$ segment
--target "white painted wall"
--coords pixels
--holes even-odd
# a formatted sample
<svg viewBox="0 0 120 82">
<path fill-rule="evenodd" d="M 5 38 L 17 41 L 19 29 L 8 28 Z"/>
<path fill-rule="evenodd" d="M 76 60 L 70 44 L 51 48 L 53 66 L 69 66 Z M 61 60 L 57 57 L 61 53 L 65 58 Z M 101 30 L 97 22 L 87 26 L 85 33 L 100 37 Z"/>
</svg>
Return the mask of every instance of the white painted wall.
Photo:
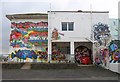
<svg viewBox="0 0 120 82">
<path fill-rule="evenodd" d="M 93 14 L 89 13 L 75 12 L 48 12 L 48 21 L 49 27 L 48 25 L 49 29 L 49 40 L 50 44 L 52 42 L 68 42 L 72 43 L 70 45 L 71 54 L 74 54 L 74 48 L 78 46 L 78 45 L 75 44 L 74 46 L 73 42 L 90 42 L 89 40 L 91 36 L 92 31 L 90 30 L 92 30 L 92 26 L 95 24 L 98 24 L 99 22 L 103 23 L 108 24 L 109 17 L 108 13 L 91 13 Z M 62 27 L 61 22 L 74 22 L 74 31 L 62 31 Z M 59 33 L 63 33 L 65 35 L 60 37 L 62 38 L 58 40 L 53 40 L 51 39 L 52 33 L 52 32 L 54 28 L 57 28 Z M 90 45 L 87 43 L 88 44 L 83 44 L 86 46 L 92 49 L 92 45 Z M 48 51 L 49 53 L 51 50 L 51 46 Z"/>
<path fill-rule="evenodd" d="M 90 38 L 91 32 L 91 16 L 92 18 L 92 27 L 95 23 L 96 24 L 100 22 L 107 24 L 108 24 L 108 19 L 109 21 L 108 17 L 109 19 L 108 13 L 92 13 L 92 17 L 90 13 L 74 12 L 48 12 L 48 17 L 50 17 L 50 20 L 48 20 L 50 25 L 51 31 L 50 29 L 51 33 L 53 29 L 56 28 L 58 29 L 58 32 L 62 33 L 65 35 L 60 37 L 62 38 L 58 41 L 67 40 L 73 40 L 73 37 L 75 42 L 75 38 L 77 40 L 79 38 Z M 61 21 L 62 22 L 74 22 L 74 31 L 62 31 Z"/>
<path fill-rule="evenodd" d="M 114 72 L 116 72 L 120 74 L 120 63 L 110 63 L 109 65 L 109 69 Z"/>
<path fill-rule="evenodd" d="M 118 19 L 109 19 L 110 31 L 112 38 L 112 40 L 118 40 L 118 30 L 117 32 L 118 28 Z"/>
</svg>

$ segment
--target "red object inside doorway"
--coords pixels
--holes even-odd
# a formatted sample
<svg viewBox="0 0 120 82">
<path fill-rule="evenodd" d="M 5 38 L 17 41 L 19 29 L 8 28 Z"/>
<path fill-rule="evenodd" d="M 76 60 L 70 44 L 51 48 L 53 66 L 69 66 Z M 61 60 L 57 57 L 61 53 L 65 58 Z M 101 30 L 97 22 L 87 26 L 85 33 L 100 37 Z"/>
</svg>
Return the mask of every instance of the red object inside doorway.
<svg viewBox="0 0 120 82">
<path fill-rule="evenodd" d="M 91 63 L 90 57 L 86 56 L 84 58 L 84 56 L 80 58 L 81 63 L 86 65 Z"/>
</svg>

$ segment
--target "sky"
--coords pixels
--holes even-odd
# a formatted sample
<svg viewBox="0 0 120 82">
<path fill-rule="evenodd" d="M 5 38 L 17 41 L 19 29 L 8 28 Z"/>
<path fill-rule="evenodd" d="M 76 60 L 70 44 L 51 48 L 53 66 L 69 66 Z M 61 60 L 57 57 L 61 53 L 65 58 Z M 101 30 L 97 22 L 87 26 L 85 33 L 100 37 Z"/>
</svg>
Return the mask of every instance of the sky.
<svg viewBox="0 0 120 82">
<path fill-rule="evenodd" d="M 9 51 L 9 42 L 10 26 L 10 21 L 5 17 L 6 13 L 7 15 L 11 14 L 26 13 L 36 13 L 36 12 L 38 13 L 43 12 L 47 13 L 47 11 L 54 10 L 60 11 L 61 10 L 74 11 L 81 10 L 85 11 L 89 10 L 88 11 L 92 10 L 99 11 L 109 11 L 109 18 L 117 18 L 118 16 L 118 1 L 120 1 L 120 0 L 0 0 L 0 32 L 1 30 L 0 35 L 0 54 L 3 53 L 3 54 L 7 54 Z"/>
</svg>

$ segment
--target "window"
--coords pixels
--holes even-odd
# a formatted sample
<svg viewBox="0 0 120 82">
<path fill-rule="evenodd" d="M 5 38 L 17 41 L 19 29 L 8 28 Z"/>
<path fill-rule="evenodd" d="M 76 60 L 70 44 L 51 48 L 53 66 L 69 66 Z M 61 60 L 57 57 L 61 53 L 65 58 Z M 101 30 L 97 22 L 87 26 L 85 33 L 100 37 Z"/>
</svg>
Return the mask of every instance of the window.
<svg viewBox="0 0 120 82">
<path fill-rule="evenodd" d="M 62 31 L 67 31 L 67 23 L 66 22 L 62 22 Z"/>
<path fill-rule="evenodd" d="M 62 22 L 62 31 L 73 31 L 74 29 L 74 22 Z"/>
<path fill-rule="evenodd" d="M 73 25 L 74 23 L 73 22 L 69 22 L 68 25 L 68 29 L 69 31 L 73 31 Z"/>
</svg>

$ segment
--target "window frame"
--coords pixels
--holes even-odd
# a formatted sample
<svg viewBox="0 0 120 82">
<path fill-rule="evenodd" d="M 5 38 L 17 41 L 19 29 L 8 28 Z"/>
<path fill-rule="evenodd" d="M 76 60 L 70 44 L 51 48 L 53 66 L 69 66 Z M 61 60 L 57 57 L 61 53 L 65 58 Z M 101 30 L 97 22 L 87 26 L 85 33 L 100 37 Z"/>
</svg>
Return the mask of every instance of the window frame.
<svg viewBox="0 0 120 82">
<path fill-rule="evenodd" d="M 74 22 L 66 22 L 61 22 L 61 30 L 64 31 L 74 31 Z M 65 30 L 63 30 L 63 23 L 66 23 L 67 25 L 67 29 Z M 72 30 L 70 27 L 70 23 L 71 23 L 72 27 Z"/>
<path fill-rule="evenodd" d="M 62 27 L 62 31 L 67 31 L 68 28 L 67 23 L 67 22 L 61 22 Z M 64 25 L 66 23 L 66 29 L 67 30 L 63 29 L 63 23 Z"/>
</svg>

